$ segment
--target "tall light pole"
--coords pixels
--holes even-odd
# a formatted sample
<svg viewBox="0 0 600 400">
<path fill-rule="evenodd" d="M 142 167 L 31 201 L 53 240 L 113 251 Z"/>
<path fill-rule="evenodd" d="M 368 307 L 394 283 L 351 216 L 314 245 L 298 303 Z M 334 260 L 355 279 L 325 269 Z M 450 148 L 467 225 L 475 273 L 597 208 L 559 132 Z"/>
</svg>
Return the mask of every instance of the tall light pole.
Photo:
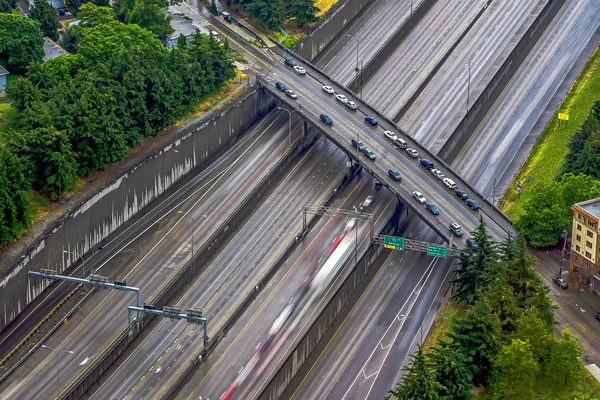
<svg viewBox="0 0 600 400">
<path fill-rule="evenodd" d="M 40 346 L 42 347 L 50 350 L 56 355 L 57 377 L 57 398 L 60 398 L 60 362 L 59 355 L 60 353 L 64 353 L 73 354 L 73 351 L 67 350 L 58 350 L 49 346 L 43 345 Z"/>
<path fill-rule="evenodd" d="M 209 216 L 203 214 L 198 216 L 191 215 L 192 226 L 191 229 L 191 257 L 193 261 L 194 251 L 194 238 L 195 226 L 194 222 L 197 217 L 206 218 Z M 178 213 L 188 215 L 182 211 L 178 211 Z"/>
<path fill-rule="evenodd" d="M 82 274 L 81 278 L 84 279 L 85 279 L 85 261 L 82 253 L 80 256 L 80 254 L 73 252 L 65 250 L 63 250 L 63 253 L 72 255 L 78 257 L 76 258 L 81 258 L 82 262 Z"/>
<path fill-rule="evenodd" d="M 422 323 L 421 321 L 419 329 L 420 335 L 420 346 L 423 346 L 423 333 L 422 329 L 423 325 L 423 321 Z M 405 315 L 401 314 L 400 317 L 407 319 L 412 318 L 416 319 L 416 317 L 415 316 Z"/>
<path fill-rule="evenodd" d="M 469 61 L 466 65 L 468 68 L 468 73 L 467 92 L 467 114 L 469 113 L 470 103 L 470 91 L 471 71 L 471 67 L 473 64 L 473 62 Z"/>
<path fill-rule="evenodd" d="M 559 268 L 559 277 L 563 276 L 562 275 L 563 264 L 565 256 L 566 246 L 568 233 L 565 229 L 564 234 L 564 238 L 563 247 L 561 253 L 561 258 Z"/>
<path fill-rule="evenodd" d="M 291 112 L 287 109 L 283 107 L 277 107 L 277 109 L 282 110 L 287 112 L 289 116 L 288 127 L 288 145 L 291 146 L 291 126 L 292 114 L 295 112 L 300 112 L 300 110 L 292 110 Z"/>
<path fill-rule="evenodd" d="M 412 23 L 413 9 L 413 0 L 410 0 L 410 23 L 412 27 Z"/>
</svg>

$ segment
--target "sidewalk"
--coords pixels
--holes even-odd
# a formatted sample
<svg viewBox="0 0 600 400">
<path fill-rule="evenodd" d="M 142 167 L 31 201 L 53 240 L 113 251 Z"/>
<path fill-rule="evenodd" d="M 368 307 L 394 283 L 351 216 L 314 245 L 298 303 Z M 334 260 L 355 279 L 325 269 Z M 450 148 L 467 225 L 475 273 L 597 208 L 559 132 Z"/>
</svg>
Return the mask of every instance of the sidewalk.
<svg viewBox="0 0 600 400">
<path fill-rule="evenodd" d="M 219 12 L 225 11 L 230 13 L 236 22 L 244 28 L 235 30 L 232 26 L 233 31 L 234 30 L 248 31 L 243 33 L 250 39 L 245 39 L 248 41 L 257 39 L 251 36 L 251 34 L 257 36 L 268 48 L 277 47 L 277 45 L 264 33 L 247 22 L 243 15 L 242 15 L 233 9 L 229 8 L 225 3 L 215 0 Z M 233 26 L 237 25 L 234 22 L 232 25 Z M 194 1 L 198 0 L 191 0 Z"/>
</svg>

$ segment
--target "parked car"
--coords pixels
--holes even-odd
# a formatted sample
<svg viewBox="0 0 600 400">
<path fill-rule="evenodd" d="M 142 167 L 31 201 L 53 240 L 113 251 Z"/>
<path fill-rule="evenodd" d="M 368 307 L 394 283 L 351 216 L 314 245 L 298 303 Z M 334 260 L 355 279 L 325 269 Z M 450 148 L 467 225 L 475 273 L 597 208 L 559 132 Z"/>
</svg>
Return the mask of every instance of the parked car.
<svg viewBox="0 0 600 400">
<path fill-rule="evenodd" d="M 457 236 L 461 237 L 463 234 L 461 227 L 457 223 L 453 222 L 449 225 L 449 230 Z"/>
<path fill-rule="evenodd" d="M 322 90 L 329 94 L 334 94 L 334 89 L 330 86 L 323 86 Z"/>
<path fill-rule="evenodd" d="M 369 159 L 373 161 L 376 160 L 376 156 L 374 152 L 371 150 L 367 148 L 366 147 L 363 151 L 363 152 Z"/>
<path fill-rule="evenodd" d="M 378 123 L 375 117 L 371 116 L 365 116 L 365 121 L 371 125 L 373 126 L 377 126 Z"/>
<path fill-rule="evenodd" d="M 454 181 L 449 178 L 443 178 L 442 180 L 445 185 L 450 189 L 452 190 L 456 189 L 456 185 Z"/>
<path fill-rule="evenodd" d="M 293 59 L 287 58 L 285 61 L 285 65 L 286 65 L 292 68 L 296 66 L 297 65 L 295 61 Z"/>
<path fill-rule="evenodd" d="M 406 149 L 406 151 L 409 156 L 413 158 L 418 158 L 419 156 L 419 155 L 418 151 L 413 148 L 410 148 Z"/>
<path fill-rule="evenodd" d="M 425 204 L 425 208 L 431 212 L 432 214 L 437 215 L 439 214 L 439 210 L 436 205 L 431 202 L 426 202 Z"/>
<path fill-rule="evenodd" d="M 360 204 L 359 208 L 362 210 L 367 208 L 371 205 L 374 200 L 374 196 L 372 195 L 368 195 L 365 200 Z"/>
<path fill-rule="evenodd" d="M 468 192 L 457 189 L 455 189 L 454 193 L 455 193 L 457 197 L 458 197 L 462 200 L 465 201 L 469 198 L 467 193 Z"/>
<path fill-rule="evenodd" d="M 388 170 L 388 174 L 396 181 L 401 181 L 402 179 L 401 175 L 400 174 L 396 169 L 392 168 Z"/>
<path fill-rule="evenodd" d="M 351 101 L 348 101 L 344 103 L 350 110 L 356 110 L 358 107 L 355 102 Z"/>
<path fill-rule="evenodd" d="M 423 204 L 427 202 L 426 198 L 425 197 L 422 193 L 417 191 L 413 191 L 412 194 L 412 195 L 419 203 Z"/>
<path fill-rule="evenodd" d="M 289 97 L 293 99 L 297 99 L 298 96 L 297 95 L 293 90 L 289 89 L 288 88 L 285 92 Z"/>
<path fill-rule="evenodd" d="M 396 141 L 398 139 L 395 133 L 391 131 L 386 131 L 388 130 L 384 131 L 384 136 L 393 141 Z"/>
<path fill-rule="evenodd" d="M 557 284 L 559 287 L 563 289 L 567 289 L 569 286 L 567 281 L 560 277 L 554 277 L 553 280 L 553 282 Z"/>
<path fill-rule="evenodd" d="M 319 119 L 328 125 L 332 125 L 333 124 L 333 120 L 332 119 L 329 115 L 325 114 L 321 114 Z"/>
<path fill-rule="evenodd" d="M 358 141 L 356 139 L 352 139 L 352 141 L 351 142 L 353 147 L 358 147 L 359 152 L 360 151 L 364 151 L 365 147 L 364 143 L 361 141 L 356 142 Z"/>
<path fill-rule="evenodd" d="M 275 86 L 276 86 L 277 89 L 281 91 L 285 91 L 287 88 L 287 86 L 282 82 L 276 82 Z"/>
<path fill-rule="evenodd" d="M 443 179 L 444 177 L 444 175 L 440 170 L 436 169 L 432 169 L 431 172 L 437 179 Z"/>
<path fill-rule="evenodd" d="M 304 67 L 296 65 L 293 68 L 296 73 L 300 75 L 305 75 L 306 73 L 306 71 Z"/>
<path fill-rule="evenodd" d="M 345 103 L 349 100 L 348 99 L 345 95 L 341 94 L 336 94 L 335 98 L 339 101 L 343 103 Z"/>
<path fill-rule="evenodd" d="M 420 159 L 420 162 L 423 166 L 429 170 L 433 170 L 434 169 L 434 165 L 430 160 L 424 159 Z"/>
<path fill-rule="evenodd" d="M 474 210 L 478 210 L 480 207 L 477 201 L 476 201 L 472 199 L 467 199 L 466 202 L 466 204 Z"/>
</svg>

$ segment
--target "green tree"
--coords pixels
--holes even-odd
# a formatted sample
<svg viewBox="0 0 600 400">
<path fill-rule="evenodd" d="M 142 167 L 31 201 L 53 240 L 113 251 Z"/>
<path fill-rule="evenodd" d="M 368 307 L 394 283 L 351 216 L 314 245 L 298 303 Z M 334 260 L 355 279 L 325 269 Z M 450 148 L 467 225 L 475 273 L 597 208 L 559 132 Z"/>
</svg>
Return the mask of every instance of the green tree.
<svg viewBox="0 0 600 400">
<path fill-rule="evenodd" d="M 317 20 L 316 14 L 320 11 L 318 7 L 316 7 L 313 0 L 292 0 L 289 6 L 288 11 L 291 16 L 295 18 L 297 24 L 300 26 L 318 21 Z"/>
<path fill-rule="evenodd" d="M 563 173 L 584 174 L 589 175 L 595 178 L 600 178 L 600 157 L 599 153 L 600 147 L 600 121 L 597 117 L 598 113 L 598 105 L 594 104 L 590 113 L 578 131 L 572 138 L 569 146 L 570 150 L 569 154 L 565 158 L 565 162 L 563 168 Z"/>
<path fill-rule="evenodd" d="M 528 294 L 533 290 L 534 282 L 538 279 L 532 268 L 535 262 L 535 258 L 529 255 L 527 249 L 525 240 L 523 235 L 519 235 L 514 241 L 513 246 L 513 259 L 507 262 L 507 273 L 508 283 L 517 297 L 517 302 L 528 296 Z"/>
<path fill-rule="evenodd" d="M 425 356 L 420 345 L 416 353 L 411 355 L 412 362 L 410 367 L 405 368 L 407 374 L 402 384 L 391 390 L 386 397 L 387 400 L 392 397 L 404 400 L 418 399 L 423 400 L 436 400 L 440 399 L 438 394 L 444 387 L 436 380 L 435 375 L 430 366 L 427 364 Z"/>
<path fill-rule="evenodd" d="M 29 8 L 29 17 L 39 22 L 44 36 L 46 36 L 53 40 L 58 40 L 59 36 L 57 31 L 59 26 L 56 14 L 56 10 L 47 0 L 34 0 L 34 4 Z"/>
<path fill-rule="evenodd" d="M 569 330 L 565 329 L 561 332 L 561 339 L 557 341 L 550 348 L 546 363 L 544 365 L 545 376 L 549 382 L 556 383 L 560 385 L 569 385 L 574 383 L 574 378 L 580 373 L 582 366 L 580 359 L 581 354 L 581 350 L 578 343 L 578 338 L 573 335 Z"/>
<path fill-rule="evenodd" d="M 597 180 L 590 176 L 582 174 L 577 174 L 567 173 L 562 175 L 560 181 L 563 193 L 564 203 L 568 206 L 565 212 L 568 218 L 572 218 L 572 215 L 570 207 L 575 203 L 595 198 L 600 197 L 600 181 Z"/>
<path fill-rule="evenodd" d="M 11 13 L 11 12 L 15 7 L 16 9 L 16 0 L 0 0 L 0 13 Z"/>
<path fill-rule="evenodd" d="M 506 279 L 501 278 L 497 278 L 486 288 L 484 290 L 482 296 L 485 297 L 494 313 L 498 316 L 502 331 L 507 332 L 511 332 L 515 329 L 518 316 L 518 308 L 512 288 L 506 283 Z"/>
<path fill-rule="evenodd" d="M 281 0 L 254 0 L 253 2 L 246 5 L 246 9 L 250 15 L 254 18 L 264 27 L 275 30 L 279 28 L 283 23 L 285 19 L 285 15 Z"/>
<path fill-rule="evenodd" d="M 107 0 L 92 0 L 94 1 L 86 0 L 65 0 L 65 5 L 69 10 L 73 14 L 78 16 L 78 13 L 81 6 L 85 4 L 90 3 L 98 6 L 102 6 L 105 7 L 109 5 L 109 1 Z"/>
<path fill-rule="evenodd" d="M 213 15 L 218 16 L 219 14 L 215 1 L 216 0 L 211 0 L 210 7 L 210 11 Z"/>
<path fill-rule="evenodd" d="M 0 14 L 0 59 L 5 60 L 7 68 L 13 72 L 21 73 L 25 71 L 30 63 L 36 61 L 41 62 L 44 54 L 43 48 L 44 42 L 39 22 L 18 14 Z"/>
<path fill-rule="evenodd" d="M 0 243 L 4 243 L 9 241 L 15 237 L 21 231 L 27 228 L 31 222 L 31 215 L 29 199 L 27 193 L 29 189 L 29 182 L 23 173 L 23 165 L 18 157 L 4 145 L 0 145 Z"/>
<path fill-rule="evenodd" d="M 463 353 L 469 361 L 467 367 L 471 374 L 475 385 L 486 384 L 491 372 L 491 368 L 494 357 L 500 345 L 501 335 L 500 321 L 485 298 L 480 298 L 467 313 L 464 318 L 456 321 L 449 335 L 451 342 L 449 346 Z"/>
<path fill-rule="evenodd" d="M 502 347 L 494 363 L 494 370 L 491 379 L 491 386 L 495 398 L 500 399 L 523 399 L 530 400 L 533 396 L 533 389 L 536 376 L 539 370 L 539 365 L 534 358 L 529 344 L 518 339 L 514 339 Z"/>
<path fill-rule="evenodd" d="M 29 107 L 35 102 L 40 100 L 41 94 L 37 86 L 32 83 L 31 80 L 21 77 L 8 84 L 6 91 L 8 98 L 13 100 L 11 106 L 22 112 Z"/>
<path fill-rule="evenodd" d="M 84 3 L 80 8 L 77 16 L 80 22 L 77 26 L 90 27 L 95 27 L 110 23 L 115 21 L 115 12 L 112 8 L 108 7 L 104 7 L 95 5 L 91 3 Z"/>
<path fill-rule="evenodd" d="M 440 398 L 444 399 L 463 400 L 468 400 L 472 398 L 470 392 L 471 386 L 469 382 L 471 375 L 466 366 L 469 360 L 463 353 L 443 342 L 432 348 L 428 356 L 437 381 L 444 387 L 439 391 Z"/>
<path fill-rule="evenodd" d="M 531 308 L 527 308 L 522 310 L 521 314 L 516 322 L 516 328 L 510 337 L 512 339 L 517 339 L 529 344 L 533 357 L 538 363 L 543 364 L 548 355 L 548 351 L 556 340 L 552 332 L 547 325 L 539 316 L 537 310 Z"/>
<path fill-rule="evenodd" d="M 164 39 L 174 31 L 170 24 L 172 17 L 166 15 L 163 11 L 164 3 L 159 0 L 135 0 L 133 8 L 126 14 L 125 22 L 129 24 L 136 24 L 143 28 L 147 29 L 155 34 L 159 39 Z"/>
</svg>

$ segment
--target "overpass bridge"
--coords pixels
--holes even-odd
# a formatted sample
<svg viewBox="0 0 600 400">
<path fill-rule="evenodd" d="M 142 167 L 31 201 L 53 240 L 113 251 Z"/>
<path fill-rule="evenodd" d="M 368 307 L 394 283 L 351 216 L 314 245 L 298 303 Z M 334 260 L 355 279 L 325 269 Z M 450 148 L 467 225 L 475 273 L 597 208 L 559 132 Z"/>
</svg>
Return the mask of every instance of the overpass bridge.
<svg viewBox="0 0 600 400">
<path fill-rule="evenodd" d="M 453 222 L 459 223 L 466 234 L 461 238 L 452 238 L 453 242 L 463 246 L 469 233 L 479 225 L 479 219 L 483 218 L 487 225 L 489 231 L 495 240 L 502 240 L 508 232 L 515 235 L 515 231 L 509 218 L 453 171 L 440 159 L 421 146 L 393 123 L 350 92 L 329 78 L 308 62 L 295 55 L 280 49 L 277 56 L 265 57 L 271 68 L 267 74 L 257 77 L 257 83 L 292 113 L 290 118 L 301 118 L 308 124 L 324 135 L 348 155 L 349 159 L 358 163 L 386 187 L 442 237 L 449 242 L 452 236 L 448 226 Z M 420 163 L 421 158 L 429 159 L 448 178 L 452 179 L 459 189 L 466 191 L 471 199 L 475 200 L 481 206 L 480 210 L 473 210 Z M 419 158 L 411 158 L 406 152 L 384 136 L 386 130 L 392 131 L 419 152 Z M 325 85 L 333 87 L 336 94 L 344 94 L 358 105 L 358 110 L 352 110 L 337 100 L 333 94 L 328 94 L 321 89 Z M 371 161 L 353 147 L 350 140 L 358 138 L 377 155 L 376 161 Z M 412 191 L 419 191 L 439 209 L 439 215 L 434 215 L 412 197 Z M 284 64 L 284 58 L 291 58 L 306 69 L 306 75 L 300 75 Z M 293 100 L 274 86 L 277 81 L 283 82 L 299 96 Z M 402 182 L 397 182 L 387 174 L 390 168 L 396 169 L 402 175 Z M 333 120 L 333 124 L 329 126 L 320 121 L 319 114 L 328 114 Z M 377 126 L 368 125 L 363 118 L 368 115 L 375 117 L 378 122 Z"/>
</svg>

